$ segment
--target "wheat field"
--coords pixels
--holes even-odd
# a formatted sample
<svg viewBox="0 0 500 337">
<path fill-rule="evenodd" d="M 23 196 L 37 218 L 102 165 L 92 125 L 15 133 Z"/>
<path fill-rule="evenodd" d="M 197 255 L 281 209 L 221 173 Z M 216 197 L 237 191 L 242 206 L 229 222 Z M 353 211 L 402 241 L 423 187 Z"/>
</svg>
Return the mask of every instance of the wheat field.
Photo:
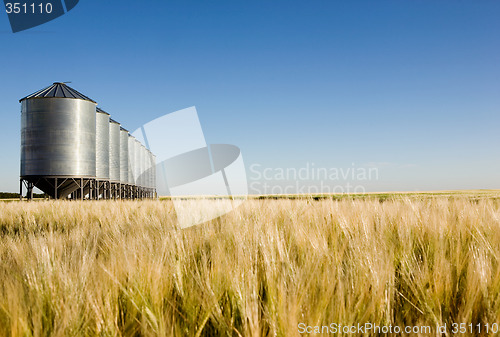
<svg viewBox="0 0 500 337">
<path fill-rule="evenodd" d="M 0 336 L 275 336 L 326 335 L 327 330 L 317 334 L 315 329 L 336 324 L 347 326 L 369 323 L 381 326 L 430 326 L 433 330 L 424 332 L 381 333 L 374 330 L 334 334 L 350 336 L 399 335 L 441 336 L 436 327 L 447 324 L 447 335 L 451 336 L 452 323 L 483 326 L 481 333 L 475 330 L 462 335 L 485 335 L 484 325 L 500 323 L 500 198 L 498 194 L 475 197 L 464 195 L 442 196 L 406 196 L 341 200 L 304 198 L 269 200 L 249 200 L 233 212 L 204 224 L 183 230 L 177 229 L 174 209 L 171 201 L 52 201 L 0 203 Z"/>
</svg>

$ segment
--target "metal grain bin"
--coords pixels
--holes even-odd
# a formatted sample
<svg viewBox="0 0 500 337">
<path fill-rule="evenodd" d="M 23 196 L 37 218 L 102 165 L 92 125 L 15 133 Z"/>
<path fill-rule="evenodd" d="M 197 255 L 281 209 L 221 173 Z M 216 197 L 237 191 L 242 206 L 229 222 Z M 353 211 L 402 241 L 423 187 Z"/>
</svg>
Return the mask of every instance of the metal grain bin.
<svg viewBox="0 0 500 337">
<path fill-rule="evenodd" d="M 151 160 L 150 153 L 151 153 L 145 146 L 144 148 L 145 153 L 144 164 L 145 164 L 144 171 L 143 176 L 144 174 L 144 183 L 145 187 L 150 188 L 151 188 L 151 183 L 150 179 L 151 175 Z"/>
<path fill-rule="evenodd" d="M 142 144 L 141 145 L 141 183 L 143 187 L 147 187 L 147 151 L 146 147 Z"/>
<path fill-rule="evenodd" d="M 155 158 L 152 152 L 149 152 L 151 166 L 150 173 L 150 188 L 154 189 L 155 187 L 155 182 L 154 184 L 155 176 L 155 168 L 156 164 L 155 162 Z"/>
<path fill-rule="evenodd" d="M 153 153 L 151 154 L 152 158 L 152 187 L 155 191 L 156 189 L 156 157 Z"/>
<path fill-rule="evenodd" d="M 106 180 L 110 179 L 109 158 L 109 146 L 110 133 L 109 129 L 110 119 L 109 114 L 97 107 L 96 122 L 96 178 L 99 180 Z"/>
<path fill-rule="evenodd" d="M 128 184 L 128 177 L 129 179 L 128 172 L 128 164 L 129 160 L 128 156 L 129 154 L 128 149 L 129 131 L 123 128 L 120 128 L 120 182 L 123 184 Z"/>
<path fill-rule="evenodd" d="M 138 164 L 139 162 L 138 169 L 138 184 L 140 187 L 144 187 L 144 147 L 141 142 L 139 148 L 139 159 Z"/>
<path fill-rule="evenodd" d="M 148 159 L 147 157 L 148 163 L 148 171 L 147 169 L 148 175 L 147 173 L 148 188 L 153 189 L 154 187 L 154 181 L 153 183 L 154 175 L 154 165 L 155 167 L 154 161 L 154 157 L 151 151 L 149 150 L 147 151 Z"/>
<path fill-rule="evenodd" d="M 151 187 L 151 167 L 150 152 L 146 147 L 145 149 L 145 165 L 144 174 L 145 188 L 146 186 L 149 190 Z"/>
<path fill-rule="evenodd" d="M 109 129 L 109 163 L 110 177 L 110 181 L 115 182 L 120 182 L 120 124 L 114 120 L 110 118 Z"/>
<path fill-rule="evenodd" d="M 96 102 L 69 87 L 63 83 L 55 83 L 51 86 L 37 92 L 20 100 L 22 105 L 21 114 L 21 176 L 68 177 L 96 177 Z"/>
<path fill-rule="evenodd" d="M 140 171 L 141 163 L 140 165 L 141 155 L 141 148 L 142 146 L 140 142 L 136 139 L 135 140 L 135 147 L 134 166 L 135 186 L 141 186 L 140 181 Z"/>
<path fill-rule="evenodd" d="M 131 185 L 135 185 L 135 168 L 134 164 L 135 160 L 135 137 L 129 134 L 128 143 L 128 183 Z"/>
</svg>

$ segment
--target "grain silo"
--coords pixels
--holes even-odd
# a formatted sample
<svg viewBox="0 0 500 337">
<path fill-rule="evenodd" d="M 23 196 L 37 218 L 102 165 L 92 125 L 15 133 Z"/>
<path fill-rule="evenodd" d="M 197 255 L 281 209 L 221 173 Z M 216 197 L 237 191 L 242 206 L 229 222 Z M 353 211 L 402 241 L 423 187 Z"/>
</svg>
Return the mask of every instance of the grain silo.
<svg viewBox="0 0 500 337">
<path fill-rule="evenodd" d="M 138 176 L 137 174 L 138 179 L 137 184 L 140 188 L 141 194 L 141 198 L 144 196 L 142 195 L 143 189 L 143 182 L 144 156 L 144 152 L 142 142 L 141 144 L 139 141 L 137 150 L 138 152 L 138 166 L 137 164 L 138 172 Z"/>
<path fill-rule="evenodd" d="M 145 146 L 141 143 L 140 150 L 140 176 L 139 174 L 140 180 L 139 182 L 143 192 L 143 196 L 144 198 L 144 193 L 146 186 L 145 172 L 146 170 L 146 150 Z"/>
<path fill-rule="evenodd" d="M 95 199 L 104 198 L 104 199 L 108 198 L 110 173 L 109 158 L 109 151 L 110 147 L 109 143 L 110 135 L 109 127 L 110 123 L 110 114 L 97 107 L 96 112 L 96 192 Z"/>
<path fill-rule="evenodd" d="M 148 184 L 147 182 L 149 197 L 154 197 L 155 185 L 155 173 L 156 175 L 155 168 L 156 164 L 155 161 L 155 157 L 151 151 L 147 149 L 147 159 L 148 163 L 147 178 Z"/>
<path fill-rule="evenodd" d="M 135 185 L 139 187 L 140 187 L 139 179 L 140 177 L 140 160 L 141 144 L 137 139 L 133 139 L 135 140 L 134 144 L 135 148 L 134 159 L 134 167 Z"/>
<path fill-rule="evenodd" d="M 135 137 L 129 134 L 128 143 L 128 171 L 129 175 L 128 180 L 129 185 L 135 186 L 135 172 L 134 168 L 135 154 Z"/>
<path fill-rule="evenodd" d="M 141 198 L 152 196 L 151 163 L 149 151 L 106 112 L 96 107 L 97 103 L 63 83 L 58 82 L 20 100 L 22 106 L 21 113 L 21 198 L 24 185 L 28 189 L 28 198 L 32 199 L 34 187 L 38 188 L 54 199 L 70 198 L 75 199 Z"/>
<path fill-rule="evenodd" d="M 127 198 L 129 194 L 129 189 L 128 191 L 129 183 L 128 181 L 129 177 L 129 156 L 128 158 L 129 152 L 128 148 L 129 140 L 129 131 L 121 127 L 120 130 L 120 175 L 121 191 L 121 195 L 123 198 Z"/>
<path fill-rule="evenodd" d="M 140 198 L 141 196 L 141 189 L 139 181 L 140 173 L 140 150 L 141 146 L 140 142 L 136 139 L 134 139 L 134 148 L 135 146 L 134 155 L 134 159 L 133 163 L 134 171 L 135 184 L 136 188 L 136 198 Z"/>
<path fill-rule="evenodd" d="M 149 154 L 150 151 L 145 147 L 143 147 L 144 157 L 143 179 L 143 184 L 147 191 L 149 191 L 150 185 L 150 172 L 151 166 Z"/>
<path fill-rule="evenodd" d="M 156 157 L 151 151 L 152 175 L 151 173 L 152 191 L 152 198 L 155 198 L 156 196 Z"/>
<path fill-rule="evenodd" d="M 117 198 L 118 196 L 120 184 L 120 123 L 110 118 L 109 129 L 109 160 L 111 195 L 112 198 Z"/>
<path fill-rule="evenodd" d="M 152 168 L 151 164 L 151 160 L 150 153 L 149 149 L 145 148 L 145 173 L 144 171 L 145 179 L 145 186 L 146 186 L 148 190 L 152 187 L 151 184 L 151 168 Z"/>
<path fill-rule="evenodd" d="M 83 191 L 86 186 L 91 188 L 96 175 L 96 102 L 63 83 L 57 82 L 50 86 L 21 99 L 21 193 L 23 182 L 28 189 L 28 196 L 32 196 L 33 186 L 38 188 L 53 198 L 65 198 L 78 189 L 83 199 Z"/>
</svg>

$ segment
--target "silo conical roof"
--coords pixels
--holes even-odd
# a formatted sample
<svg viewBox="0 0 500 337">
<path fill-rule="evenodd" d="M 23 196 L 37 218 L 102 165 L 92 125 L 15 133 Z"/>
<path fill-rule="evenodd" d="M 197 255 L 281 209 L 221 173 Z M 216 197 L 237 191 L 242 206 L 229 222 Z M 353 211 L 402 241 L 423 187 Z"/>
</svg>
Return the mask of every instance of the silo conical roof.
<svg viewBox="0 0 500 337">
<path fill-rule="evenodd" d="M 96 107 L 96 112 L 102 113 L 108 115 L 109 117 L 110 114 L 103 110 L 98 107 Z"/>
<path fill-rule="evenodd" d="M 64 83 L 59 82 L 55 82 L 50 86 L 44 89 L 38 91 L 30 95 L 20 99 L 20 102 L 27 99 L 38 98 L 71 98 L 84 100 L 92 102 L 98 104 L 88 97 L 82 94 L 76 90 L 68 86 Z"/>
</svg>

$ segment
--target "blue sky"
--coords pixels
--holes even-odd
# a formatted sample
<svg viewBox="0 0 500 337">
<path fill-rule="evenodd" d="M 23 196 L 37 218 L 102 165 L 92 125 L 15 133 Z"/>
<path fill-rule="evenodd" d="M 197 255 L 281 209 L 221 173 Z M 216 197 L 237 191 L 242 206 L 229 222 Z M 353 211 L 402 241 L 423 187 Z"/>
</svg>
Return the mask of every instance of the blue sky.
<svg viewBox="0 0 500 337">
<path fill-rule="evenodd" d="M 6 12 L 0 13 L 0 124 L 4 129 L 0 136 L 1 144 L 0 191 L 17 191 L 19 183 L 20 106 L 17 99 L 57 81 L 72 81 L 71 86 L 97 101 L 130 131 L 166 113 L 196 105 L 208 143 L 236 144 L 241 148 L 246 166 L 258 164 L 260 168 L 300 168 L 312 163 L 319 168 L 378 167 L 378 180 L 363 182 L 367 191 L 500 188 L 500 2 L 491 0 L 473 1 L 276 1 L 101 1 L 81 0 L 79 5 L 65 15 L 51 22 L 24 32 L 11 34 Z"/>
</svg>

